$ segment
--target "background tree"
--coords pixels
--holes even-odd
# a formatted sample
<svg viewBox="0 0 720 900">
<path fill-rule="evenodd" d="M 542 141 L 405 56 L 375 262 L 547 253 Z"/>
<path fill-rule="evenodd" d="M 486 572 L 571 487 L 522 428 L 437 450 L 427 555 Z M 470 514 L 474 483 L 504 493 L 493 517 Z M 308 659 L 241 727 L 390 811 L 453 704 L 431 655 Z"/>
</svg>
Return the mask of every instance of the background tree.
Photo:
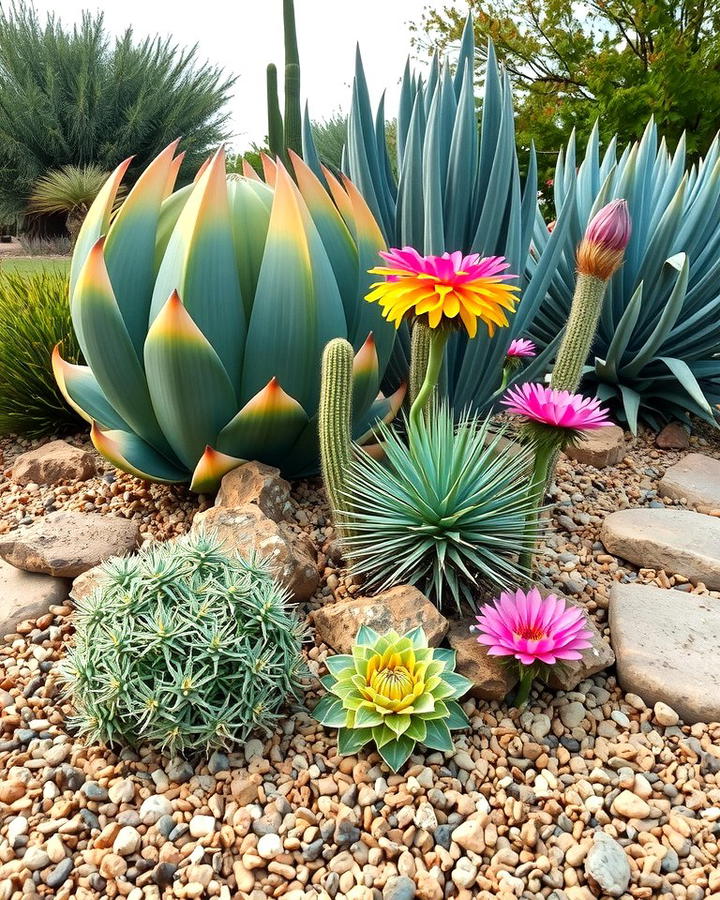
<svg viewBox="0 0 720 900">
<path fill-rule="evenodd" d="M 443 49 L 459 39 L 469 6 L 473 13 L 478 46 L 482 47 L 491 36 L 499 56 L 510 72 L 517 90 L 518 142 L 527 147 L 532 138 L 541 153 L 555 154 L 574 126 L 585 137 L 597 118 L 605 141 L 617 132 L 622 143 L 639 138 L 650 115 L 654 115 L 661 132 L 673 146 L 684 130 L 688 134 L 688 150 L 693 154 L 704 154 L 720 124 L 720 0 L 595 0 L 571 5 L 564 0 L 472 0 L 467 4 L 428 7 L 414 28 L 416 44 Z"/>
<path fill-rule="evenodd" d="M 169 142 L 179 136 L 186 154 L 183 169 L 189 176 L 213 147 L 227 136 L 225 105 L 235 79 L 226 77 L 220 68 L 198 61 L 196 47 L 184 49 L 161 37 L 136 40 L 131 27 L 115 39 L 105 29 L 102 14 L 84 13 L 80 24 L 68 29 L 52 14 L 42 23 L 33 8 L 23 0 L 0 8 L 0 219 L 23 213 L 36 180 L 50 170 L 92 164 L 108 171 L 129 155 L 136 154 L 132 170 L 138 173 Z"/>
</svg>

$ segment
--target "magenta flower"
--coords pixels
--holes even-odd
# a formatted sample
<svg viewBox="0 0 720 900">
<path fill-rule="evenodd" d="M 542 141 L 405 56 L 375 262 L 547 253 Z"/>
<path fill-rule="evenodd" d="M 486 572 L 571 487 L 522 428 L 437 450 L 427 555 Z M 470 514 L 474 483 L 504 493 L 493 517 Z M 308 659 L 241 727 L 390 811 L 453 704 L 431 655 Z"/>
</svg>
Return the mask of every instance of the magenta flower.
<svg viewBox="0 0 720 900">
<path fill-rule="evenodd" d="M 559 661 L 580 660 L 583 651 L 591 646 L 592 633 L 585 628 L 585 615 L 581 609 L 566 605 L 565 600 L 552 594 L 543 599 L 536 587 L 527 592 L 518 590 L 513 593 L 502 592 L 500 596 L 485 606 L 477 617 L 478 642 L 488 647 L 488 655 L 513 657 L 524 666 L 552 665 Z"/>
<path fill-rule="evenodd" d="M 595 398 L 588 398 L 562 390 L 558 390 L 536 383 L 526 383 L 509 389 L 501 403 L 507 407 L 509 412 L 523 416 L 531 421 L 556 428 L 582 431 L 613 424 L 608 417 L 608 411 L 600 406 L 600 401 Z"/>
<path fill-rule="evenodd" d="M 525 358 L 534 357 L 537 351 L 536 347 L 532 341 L 525 339 L 514 339 L 510 344 L 505 356 L 517 358 Z"/>
<path fill-rule="evenodd" d="M 585 236 L 587 240 L 597 244 L 601 244 L 611 250 L 620 251 L 626 249 L 631 233 L 631 223 L 627 203 L 624 199 L 616 199 L 601 208 L 588 225 Z"/>
</svg>

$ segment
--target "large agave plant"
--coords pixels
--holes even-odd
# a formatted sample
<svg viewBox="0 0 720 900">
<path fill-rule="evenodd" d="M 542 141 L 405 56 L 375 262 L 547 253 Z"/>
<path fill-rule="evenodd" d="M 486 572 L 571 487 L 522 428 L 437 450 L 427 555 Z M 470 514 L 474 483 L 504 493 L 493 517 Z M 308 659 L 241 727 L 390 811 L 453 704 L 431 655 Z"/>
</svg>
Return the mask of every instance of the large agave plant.
<svg viewBox="0 0 720 900">
<path fill-rule="evenodd" d="M 331 338 L 347 337 L 357 351 L 354 368 L 354 434 L 361 440 L 376 421 L 393 415 L 403 397 L 375 397 L 395 335 L 373 306 L 362 301 L 383 238 L 367 206 L 350 181 L 342 185 L 328 174 L 329 192 L 297 156 L 293 158 L 297 185 L 284 168 L 266 161 L 267 183 L 241 176 L 226 176 L 223 150 L 219 150 L 192 184 L 172 193 L 180 158 L 172 144 L 150 164 L 113 218 L 110 213 L 127 161 L 114 172 L 92 206 L 79 235 L 71 269 L 71 313 L 76 333 L 88 367 L 70 365 L 54 352 L 55 375 L 68 402 L 92 424 L 92 438 L 98 450 L 117 467 L 146 479 L 168 482 L 190 481 L 195 491 L 211 491 L 225 472 L 248 458 L 279 466 L 289 477 L 312 471 L 317 465 L 317 412 L 322 349 Z"/>
<path fill-rule="evenodd" d="M 688 169 L 683 139 L 674 154 L 670 154 L 651 120 L 640 142 L 627 147 L 618 155 L 615 138 L 601 157 L 597 127 L 593 130 L 583 159 L 577 167 L 574 135 L 559 156 L 554 184 L 554 200 L 557 214 L 570 222 L 563 235 L 563 249 L 543 307 L 532 326 L 533 338 L 548 344 L 565 324 L 573 294 L 575 249 L 589 220 L 605 203 L 619 196 L 627 200 L 633 227 L 623 266 L 611 280 L 585 376 L 602 400 L 614 402 L 616 411 L 635 432 L 640 417 L 654 427 L 671 417 L 686 420 L 689 412 L 713 422 L 713 404 L 720 402 L 720 144 L 716 138 L 706 157 Z M 533 239 L 540 261 L 530 260 L 530 272 L 542 265 L 543 255 L 554 240 L 538 212 Z"/>
<path fill-rule="evenodd" d="M 384 100 L 373 115 L 361 59 L 358 53 L 343 168 L 362 192 L 391 246 L 411 245 L 423 254 L 460 250 L 485 256 L 500 255 L 507 258 L 512 272 L 521 274 L 522 300 L 509 328 L 503 329 L 491 340 L 484 334 L 471 341 L 458 334 L 450 343 L 446 356 L 445 387 L 457 410 L 470 406 L 483 409 L 499 394 L 506 351 L 512 339 L 525 335 L 542 302 L 570 225 L 562 216 L 538 265 L 525 275 L 536 209 L 537 171 L 535 155 L 531 148 L 526 178 L 521 179 L 516 149 L 510 80 L 497 64 L 493 47 L 490 43 L 482 86 L 474 83 L 475 48 L 471 18 L 467 20 L 454 76 L 447 61 L 433 60 L 427 80 L 412 72 L 408 61 L 403 76 L 397 120 L 397 180 L 390 164 L 386 141 Z M 407 370 L 407 335 L 393 358 L 393 373 L 399 381 Z M 515 380 L 532 380 L 547 364 L 547 353 L 515 376 Z M 484 95 L 479 123 L 476 110 L 476 92 Z"/>
</svg>

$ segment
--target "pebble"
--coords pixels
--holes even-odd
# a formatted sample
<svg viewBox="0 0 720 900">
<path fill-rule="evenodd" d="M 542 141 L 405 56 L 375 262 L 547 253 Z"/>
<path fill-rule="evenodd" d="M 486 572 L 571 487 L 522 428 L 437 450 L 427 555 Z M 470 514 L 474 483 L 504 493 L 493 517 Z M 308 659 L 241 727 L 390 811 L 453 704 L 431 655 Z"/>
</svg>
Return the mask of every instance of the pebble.
<svg viewBox="0 0 720 900">
<path fill-rule="evenodd" d="M 387 881 L 382 894 L 383 900 L 413 900 L 416 896 L 416 886 L 414 881 L 409 877 L 405 875 L 393 876 Z"/>
<path fill-rule="evenodd" d="M 41 870 L 50 864 L 50 858 L 46 851 L 40 847 L 36 846 L 29 846 L 26 850 L 22 858 L 22 862 L 25 867 L 31 871 Z"/>
<path fill-rule="evenodd" d="M 192 837 L 197 838 L 206 837 L 214 832 L 216 827 L 216 821 L 213 816 L 205 815 L 194 815 L 191 819 L 189 825 L 189 831 Z"/>
<path fill-rule="evenodd" d="M 577 700 L 559 708 L 559 715 L 562 722 L 567 728 L 574 728 L 580 725 L 585 717 L 586 713 L 585 707 Z"/>
<path fill-rule="evenodd" d="M 74 863 L 72 858 L 66 858 L 58 863 L 44 878 L 44 882 L 48 887 L 53 889 L 58 888 L 63 885 L 70 875 L 74 868 Z"/>
<path fill-rule="evenodd" d="M 151 795 L 142 802 L 139 811 L 140 818 L 143 824 L 147 825 L 151 825 L 155 823 L 164 815 L 171 815 L 173 811 L 172 803 L 165 797 L 161 795 Z"/>
<path fill-rule="evenodd" d="M 137 830 L 131 826 L 124 826 L 118 833 L 113 843 L 113 851 L 121 856 L 128 856 L 133 854 L 138 851 L 141 843 L 141 836 Z"/>
<path fill-rule="evenodd" d="M 617 814 L 626 818 L 647 819 L 651 812 L 650 806 L 642 798 L 637 796 L 629 790 L 623 790 L 617 795 L 612 804 L 612 811 Z"/>
<path fill-rule="evenodd" d="M 663 702 L 659 701 L 654 705 L 653 711 L 655 720 L 661 725 L 668 727 L 677 725 L 679 721 L 679 716 L 671 707 Z"/>
<path fill-rule="evenodd" d="M 612 897 L 619 897 L 623 895 L 628 887 L 631 875 L 630 863 L 622 847 L 609 835 L 602 831 L 597 831 L 593 837 L 593 845 L 587 854 L 584 865 L 585 872 L 592 887 L 596 888 L 598 894 L 604 893 Z"/>
</svg>

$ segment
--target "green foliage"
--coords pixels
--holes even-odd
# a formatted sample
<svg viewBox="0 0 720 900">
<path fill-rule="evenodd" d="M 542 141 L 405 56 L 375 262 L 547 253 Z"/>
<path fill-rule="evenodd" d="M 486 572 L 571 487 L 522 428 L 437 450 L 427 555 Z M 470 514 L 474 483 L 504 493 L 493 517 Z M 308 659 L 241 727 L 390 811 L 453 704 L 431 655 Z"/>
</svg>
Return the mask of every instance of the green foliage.
<svg viewBox="0 0 720 900">
<path fill-rule="evenodd" d="M 122 165 L 113 175 L 89 211 L 77 241 L 71 269 L 71 307 L 73 324 L 88 367 L 72 369 L 56 358 L 56 375 L 69 403 L 91 422 L 94 445 L 114 465 L 139 477 L 164 482 L 190 481 L 193 491 L 212 493 L 225 473 L 247 458 L 279 466 L 290 477 L 317 471 L 319 452 L 317 429 L 321 357 L 327 342 L 345 336 L 362 356 L 354 380 L 356 390 L 354 436 L 360 440 L 378 419 L 393 415 L 402 399 L 378 396 L 379 381 L 394 343 L 394 332 L 375 305 L 363 302 L 383 237 L 361 197 L 335 184 L 337 207 L 323 186 L 299 157 L 294 164 L 297 186 L 282 166 L 276 169 L 273 188 L 254 177 L 226 175 L 223 151 L 218 152 L 194 184 L 168 194 L 177 160 L 174 143 L 152 162 L 114 217 L 110 217 Z"/>
<path fill-rule="evenodd" d="M 351 448 L 352 398 L 353 382 L 353 348 L 349 342 L 340 337 L 329 342 L 323 353 L 318 423 L 320 442 L 322 476 L 334 520 L 337 520 L 337 510 L 341 507 L 344 481 L 350 464 Z"/>
<path fill-rule="evenodd" d="M 592 390 L 635 430 L 641 418 L 654 427 L 671 418 L 687 420 L 689 412 L 714 422 L 713 406 L 720 401 L 720 143 L 716 139 L 705 158 L 687 171 L 683 141 L 672 156 L 651 121 L 641 141 L 618 152 L 615 140 L 600 158 L 598 129 L 594 129 L 581 163 L 577 168 L 574 136 L 558 159 L 554 190 L 555 211 L 572 222 L 563 239 L 562 254 L 553 276 L 542 312 L 532 322 L 531 336 L 541 345 L 551 343 L 568 319 L 575 278 L 575 251 L 590 218 L 613 198 L 626 198 L 633 227 L 623 266 L 610 280 L 592 351 L 584 374 L 585 390 Z M 542 219 L 538 217 L 533 238 L 540 261 L 531 260 L 530 267 L 539 266 L 551 241 Z"/>
<path fill-rule="evenodd" d="M 311 122 L 312 137 L 316 151 L 321 163 L 336 170 L 340 170 L 342 163 L 342 156 L 347 137 L 347 115 L 339 111 L 324 120 L 315 120 Z"/>
<path fill-rule="evenodd" d="M 417 743 L 446 754 L 454 751 L 450 730 L 468 727 L 468 720 L 458 701 L 472 686 L 470 681 L 455 672 L 456 655 L 454 650 L 430 647 L 421 627 L 401 636 L 393 631 L 382 636 L 366 626 L 361 626 L 350 655 L 330 656 L 327 661 L 329 673 L 321 679 L 328 692 L 315 707 L 314 714 L 321 724 L 338 728 L 338 752 L 342 755 L 354 755 L 368 743 L 373 742 L 382 758 L 393 771 L 398 771 L 412 753 Z"/>
<path fill-rule="evenodd" d="M 68 279 L 66 273 L 52 268 L 29 275 L 3 270 L 0 274 L 0 432 L 39 437 L 78 427 L 81 419 L 66 404 L 53 376 L 51 357 L 53 347 L 60 342 L 68 360 L 72 363 L 80 361 L 80 351 L 73 332 L 68 301 Z"/>
<path fill-rule="evenodd" d="M 79 26 L 67 28 L 52 14 L 42 23 L 32 6 L 22 2 L 4 6 L 0 14 L 0 216 L 21 214 L 39 176 L 65 165 L 83 166 L 93 164 L 110 171 L 134 150 L 137 172 L 171 140 L 182 134 L 186 151 L 185 170 L 193 173 L 210 148 L 226 136 L 227 115 L 223 110 L 234 80 L 224 77 L 219 69 L 197 60 L 196 48 L 181 49 L 168 38 L 136 39 L 131 28 L 114 39 L 107 33 L 102 16 L 85 13 Z"/>
<path fill-rule="evenodd" d="M 66 216 L 66 228 L 73 243 L 90 206 L 107 180 L 109 173 L 95 164 L 84 166 L 64 166 L 59 169 L 50 171 L 37 180 L 34 186 L 27 205 L 27 212 L 31 217 L 61 213 Z M 120 192 L 116 200 L 120 201 L 122 196 Z"/>
<path fill-rule="evenodd" d="M 468 0 L 475 19 L 475 34 L 480 46 L 491 37 L 518 90 L 517 118 L 518 138 L 522 147 L 534 142 L 542 157 L 555 152 L 573 128 L 588 136 L 596 119 L 601 122 L 601 136 L 608 141 L 617 132 L 621 143 L 640 139 L 649 114 L 653 115 L 668 141 L 674 146 L 687 131 L 688 150 L 694 157 L 708 149 L 720 120 L 720 6 L 700 0 L 679 4 L 666 0 L 630 0 L 592 0 L 579 9 L 561 0 L 523 0 L 519 2 Z M 464 14 L 451 3 L 433 4 L 415 27 L 417 43 L 445 47 L 461 38 Z"/>
<path fill-rule="evenodd" d="M 497 65 L 493 45 L 489 44 L 480 122 L 476 110 L 472 21 L 467 22 L 454 75 L 449 60 L 442 64 L 435 57 L 426 80 L 406 66 L 402 81 L 397 119 L 397 180 L 393 174 L 387 148 L 384 102 L 373 115 L 361 58 L 358 54 L 345 157 L 345 171 L 361 190 L 381 226 L 389 247 L 412 246 L 425 255 L 459 250 L 487 256 L 506 256 L 512 273 L 519 275 L 523 298 L 508 328 L 500 329 L 492 339 L 484 332 L 471 341 L 458 332 L 449 341 L 441 387 L 456 409 L 487 410 L 500 396 L 506 352 L 512 339 L 523 336 L 542 303 L 569 225 L 564 217 L 559 220 L 542 260 L 529 277 L 525 276 L 537 203 L 536 158 L 531 149 L 526 179 L 521 180 L 515 144 L 514 117 L 509 79 Z M 408 371 L 409 337 L 404 327 L 390 366 L 393 381 L 405 381 Z M 547 367 L 551 350 L 514 374 L 517 381 L 537 378 Z"/>
<path fill-rule="evenodd" d="M 361 452 L 357 453 L 346 480 L 347 510 L 339 518 L 352 534 L 346 541 L 353 564 L 352 571 L 369 577 L 368 587 L 384 588 L 401 583 L 415 584 L 441 607 L 449 595 L 459 608 L 463 598 L 470 603 L 479 578 L 500 589 L 518 582 L 523 575 L 516 562 L 516 553 L 533 546 L 538 533 L 532 528 L 526 530 L 526 519 L 533 507 L 533 498 L 528 495 L 527 481 L 533 458 L 532 448 L 503 445 L 503 431 L 492 432 L 489 418 L 481 421 L 466 413 L 456 426 L 448 405 L 443 403 L 429 421 L 420 416 L 416 429 L 411 426 L 407 445 L 388 427 L 379 428 L 379 437 L 388 459 L 382 463 Z"/>
<path fill-rule="evenodd" d="M 239 745 L 256 729 L 270 733 L 287 700 L 301 695 L 301 681 L 306 673 L 300 650 L 305 628 L 287 611 L 286 596 L 259 559 L 246 560 L 224 551 L 221 543 L 212 535 L 192 534 L 171 542 L 154 545 L 131 557 L 111 559 L 103 564 L 98 585 L 87 597 L 76 602 L 75 639 L 62 666 L 62 676 L 76 712 L 72 723 L 89 742 L 154 746 L 173 754 Z"/>
</svg>

